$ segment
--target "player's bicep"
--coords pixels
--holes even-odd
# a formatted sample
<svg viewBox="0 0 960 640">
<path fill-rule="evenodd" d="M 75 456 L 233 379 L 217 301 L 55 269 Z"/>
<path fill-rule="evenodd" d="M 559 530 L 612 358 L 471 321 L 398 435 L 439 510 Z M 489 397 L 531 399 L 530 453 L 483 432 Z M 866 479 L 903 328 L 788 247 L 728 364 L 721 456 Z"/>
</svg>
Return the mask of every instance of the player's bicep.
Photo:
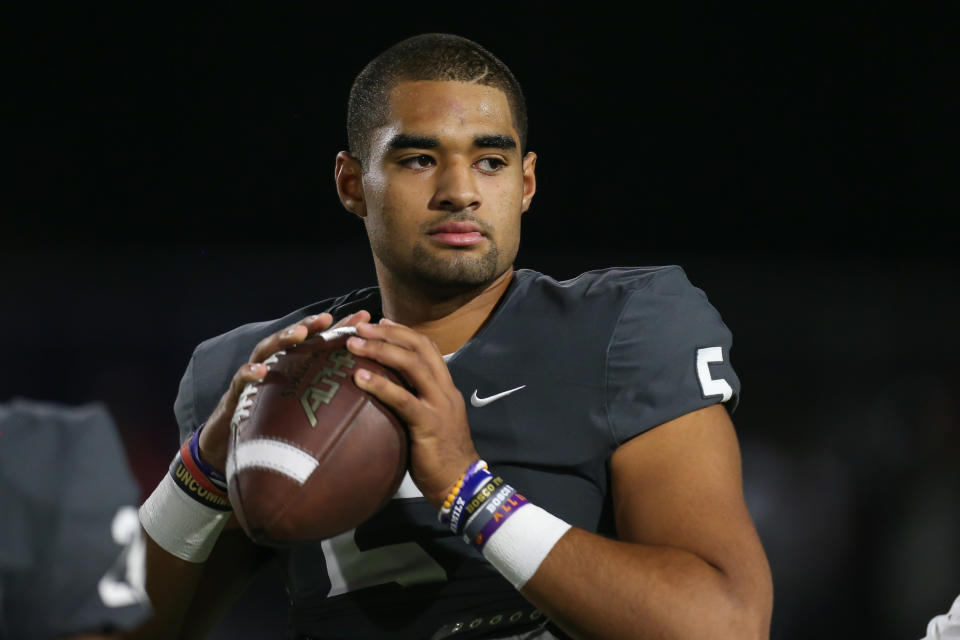
<svg viewBox="0 0 960 640">
<path fill-rule="evenodd" d="M 689 413 L 654 428 L 626 442 L 615 451 L 611 465 L 613 498 L 618 536 L 621 540 L 646 544 L 676 547 L 693 553 L 728 576 L 738 587 L 750 592 L 769 590 L 769 569 L 759 539 L 743 498 L 739 448 L 733 426 L 724 406 L 716 404 Z"/>
</svg>

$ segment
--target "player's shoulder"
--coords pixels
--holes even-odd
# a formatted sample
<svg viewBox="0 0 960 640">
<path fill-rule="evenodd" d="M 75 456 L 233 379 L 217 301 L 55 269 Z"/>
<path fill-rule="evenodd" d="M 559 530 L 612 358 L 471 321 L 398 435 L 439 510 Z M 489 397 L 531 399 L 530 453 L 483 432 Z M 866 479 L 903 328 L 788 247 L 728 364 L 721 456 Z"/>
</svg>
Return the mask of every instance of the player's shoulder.
<svg viewBox="0 0 960 640">
<path fill-rule="evenodd" d="M 683 268 L 678 265 L 664 265 L 662 266 L 622 266 L 591 270 L 566 280 L 557 280 L 545 274 L 529 269 L 517 269 L 516 276 L 520 287 L 528 292 L 540 292 L 550 295 L 587 301 L 608 302 L 612 298 L 624 299 L 639 292 L 685 294 L 703 293 L 691 284 Z"/>
<path fill-rule="evenodd" d="M 644 329 L 652 323 L 670 324 L 676 310 L 664 306 L 663 301 L 690 298 L 695 290 L 679 265 L 650 267 L 614 267 L 589 271 L 570 279 L 560 280 L 531 269 L 519 269 L 503 302 L 495 311 L 492 320 L 471 344 L 469 353 L 485 358 L 490 349 L 508 348 L 514 353 L 550 353 L 552 358 L 548 368 L 562 368 L 591 360 L 599 370 L 605 367 L 603 359 L 621 334 Z M 552 347 L 561 343 L 567 348 L 559 350 Z"/>
</svg>

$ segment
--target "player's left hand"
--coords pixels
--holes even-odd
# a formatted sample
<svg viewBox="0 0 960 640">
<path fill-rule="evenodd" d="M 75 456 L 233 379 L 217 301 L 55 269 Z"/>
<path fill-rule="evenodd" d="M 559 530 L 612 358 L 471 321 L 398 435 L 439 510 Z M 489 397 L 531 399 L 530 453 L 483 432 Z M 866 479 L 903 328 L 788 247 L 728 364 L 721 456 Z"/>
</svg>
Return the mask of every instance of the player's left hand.
<svg viewBox="0 0 960 640">
<path fill-rule="evenodd" d="M 359 369 L 353 374 L 356 384 L 393 409 L 408 426 L 410 438 L 410 470 L 413 481 L 431 504 L 439 507 L 461 474 L 479 458 L 470 434 L 463 397 L 455 385 L 439 350 L 432 340 L 408 327 L 384 319 L 378 324 L 357 324 L 358 337 L 349 338 L 347 348 L 355 354 L 372 359 L 399 372 L 411 387 L 413 392 L 365 369 Z"/>
</svg>

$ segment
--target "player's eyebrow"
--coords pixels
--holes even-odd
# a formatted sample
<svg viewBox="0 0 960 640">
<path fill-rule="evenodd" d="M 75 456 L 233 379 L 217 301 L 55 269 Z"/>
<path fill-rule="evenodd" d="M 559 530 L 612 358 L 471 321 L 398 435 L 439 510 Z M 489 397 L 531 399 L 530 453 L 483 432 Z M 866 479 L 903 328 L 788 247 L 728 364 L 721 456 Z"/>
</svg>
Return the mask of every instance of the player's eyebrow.
<svg viewBox="0 0 960 640">
<path fill-rule="evenodd" d="M 389 141 L 387 147 L 392 150 L 415 148 L 422 149 L 433 149 L 441 146 L 440 139 L 430 136 L 400 133 L 393 136 Z M 510 136 L 498 134 L 476 136 L 473 140 L 473 146 L 479 148 L 494 148 L 504 150 L 511 150 L 517 147 L 516 141 Z"/>
<path fill-rule="evenodd" d="M 473 142 L 474 146 L 482 148 L 495 148 L 503 150 L 511 150 L 517 147 L 516 141 L 511 137 L 499 134 L 475 137 Z"/>
<path fill-rule="evenodd" d="M 388 148 L 392 150 L 411 148 L 431 149 L 439 147 L 440 143 L 439 139 L 433 137 L 407 134 L 400 133 L 392 137 L 388 143 Z"/>
</svg>

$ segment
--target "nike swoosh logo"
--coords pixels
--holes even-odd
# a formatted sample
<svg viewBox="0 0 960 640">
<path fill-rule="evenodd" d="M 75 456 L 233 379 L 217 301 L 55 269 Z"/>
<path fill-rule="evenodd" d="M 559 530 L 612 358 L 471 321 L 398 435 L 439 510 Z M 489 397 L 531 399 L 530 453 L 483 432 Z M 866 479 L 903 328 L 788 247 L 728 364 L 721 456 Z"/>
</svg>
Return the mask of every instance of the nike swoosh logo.
<svg viewBox="0 0 960 640">
<path fill-rule="evenodd" d="M 477 393 L 477 390 L 474 391 L 470 399 L 471 405 L 479 408 L 487 405 L 497 400 L 524 388 L 527 385 L 521 385 L 521 386 L 484 398 L 480 398 Z"/>
</svg>

